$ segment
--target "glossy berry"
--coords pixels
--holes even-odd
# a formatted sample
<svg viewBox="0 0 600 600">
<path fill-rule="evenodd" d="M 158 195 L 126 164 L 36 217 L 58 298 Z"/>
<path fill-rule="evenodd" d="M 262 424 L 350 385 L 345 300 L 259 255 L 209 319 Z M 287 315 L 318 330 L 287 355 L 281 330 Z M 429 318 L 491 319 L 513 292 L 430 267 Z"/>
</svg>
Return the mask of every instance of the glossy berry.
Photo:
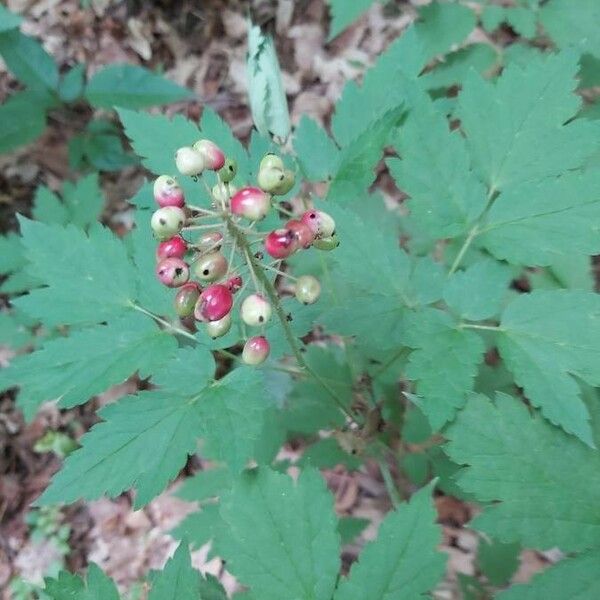
<svg viewBox="0 0 600 600">
<path fill-rule="evenodd" d="M 273 194 L 285 180 L 285 174 L 283 170 L 274 168 L 266 168 L 260 170 L 257 177 L 257 181 L 260 188 L 265 192 Z"/>
<path fill-rule="evenodd" d="M 227 206 L 229 205 L 230 198 L 236 193 L 237 189 L 232 185 L 227 185 L 222 182 L 218 182 L 212 189 L 212 196 L 217 202 L 219 206 L 223 204 Z"/>
<path fill-rule="evenodd" d="M 199 175 L 205 167 L 203 156 L 198 151 L 191 147 L 183 147 L 176 150 L 175 159 L 176 166 L 179 172 L 184 175 L 193 176 Z"/>
<path fill-rule="evenodd" d="M 222 253 L 218 252 L 211 252 L 199 258 L 194 265 L 194 273 L 199 280 L 205 282 L 214 282 L 222 278 L 227 273 L 228 267 L 228 261 Z"/>
<path fill-rule="evenodd" d="M 333 250 L 339 246 L 340 242 L 336 235 L 332 235 L 334 236 L 323 238 L 317 238 L 313 243 L 313 247 L 319 250 L 328 251 Z"/>
<path fill-rule="evenodd" d="M 174 304 L 175 311 L 178 316 L 182 318 L 193 316 L 195 306 L 201 293 L 201 288 L 196 282 L 188 282 L 179 289 L 175 297 Z"/>
<path fill-rule="evenodd" d="M 252 294 L 243 300 L 240 310 L 240 315 L 245 324 L 249 326 L 258 326 L 266 323 L 271 318 L 272 310 L 269 301 L 259 294 Z"/>
<path fill-rule="evenodd" d="M 311 210 L 304 213 L 301 218 L 302 221 L 311 228 L 316 237 L 321 238 L 327 238 L 333 236 L 335 233 L 335 222 L 330 215 L 322 211 Z"/>
<path fill-rule="evenodd" d="M 231 313 L 229 313 L 222 318 L 216 321 L 211 321 L 206 324 L 206 330 L 208 334 L 212 339 L 216 339 L 223 336 L 227 334 L 231 328 L 232 320 Z"/>
<path fill-rule="evenodd" d="M 267 359 L 270 351 L 270 345 L 267 339 L 263 336 L 256 336 L 248 339 L 245 344 L 242 353 L 242 358 L 245 364 L 255 366 L 261 364 Z"/>
<path fill-rule="evenodd" d="M 181 208 L 184 206 L 185 202 L 184 194 L 182 189 L 174 178 L 166 175 L 161 175 L 155 180 L 153 190 L 155 200 L 160 207 L 173 206 Z"/>
<path fill-rule="evenodd" d="M 260 189 L 255 187 L 244 187 L 231 197 L 231 213 L 242 216 L 250 220 L 254 221 L 263 219 L 268 213 L 270 208 L 270 197 Z"/>
<path fill-rule="evenodd" d="M 293 171 L 285 169 L 283 173 L 283 177 L 280 181 L 278 185 L 271 192 L 276 195 L 284 195 L 288 193 L 293 187 L 295 182 L 295 175 Z"/>
<path fill-rule="evenodd" d="M 284 170 L 284 164 L 282 159 L 274 153 L 269 153 L 264 156 L 259 165 L 259 172 L 263 170 L 272 169 L 276 169 L 282 171 Z"/>
<path fill-rule="evenodd" d="M 288 257 L 295 252 L 298 247 L 298 245 L 295 234 L 291 229 L 276 229 L 268 234 L 265 239 L 264 242 L 265 249 L 270 256 L 277 259 L 283 259 Z"/>
<path fill-rule="evenodd" d="M 233 296 L 229 289 L 223 284 L 214 284 L 209 286 L 201 293 L 195 308 L 194 313 L 195 318 L 200 321 L 218 321 L 227 315 L 231 310 L 233 303 Z"/>
<path fill-rule="evenodd" d="M 203 139 L 198 141 L 193 145 L 193 149 L 197 151 L 202 157 L 206 169 L 217 171 L 223 167 L 225 163 L 225 155 L 221 149 L 216 144 L 209 140 Z"/>
<path fill-rule="evenodd" d="M 309 226 L 305 223 L 296 219 L 292 219 L 286 223 L 285 227 L 294 233 L 298 246 L 306 249 L 310 247 L 315 237 L 315 235 Z"/>
<path fill-rule="evenodd" d="M 243 285 L 243 281 L 241 276 L 237 275 L 232 277 L 227 280 L 225 284 L 228 288 L 234 294 L 241 289 Z"/>
<path fill-rule="evenodd" d="M 237 173 L 237 162 L 233 159 L 227 158 L 223 166 L 218 173 L 220 180 L 225 183 L 228 183 L 232 181 Z"/>
<path fill-rule="evenodd" d="M 161 282 L 168 287 L 180 287 L 188 281 L 189 277 L 189 267 L 183 260 L 176 258 L 167 258 L 158 263 L 156 270 L 156 275 Z"/>
<path fill-rule="evenodd" d="M 310 275 L 305 275 L 298 278 L 295 284 L 295 296 L 297 300 L 306 305 L 315 303 L 320 296 L 321 288 L 319 281 L 314 277 Z"/>
<path fill-rule="evenodd" d="M 195 245 L 196 249 L 203 253 L 211 252 L 220 250 L 222 245 L 223 240 L 223 236 L 220 232 L 216 231 L 211 231 L 201 235 Z"/>
<path fill-rule="evenodd" d="M 168 258 L 177 258 L 182 259 L 186 253 L 188 248 L 185 240 L 179 236 L 175 236 L 167 240 L 160 242 L 157 248 L 156 253 L 157 262 Z"/>
<path fill-rule="evenodd" d="M 180 208 L 172 206 L 166 206 L 155 211 L 151 219 L 151 226 L 156 237 L 162 241 L 170 239 L 178 233 L 184 226 L 186 217 L 184 211 Z"/>
</svg>

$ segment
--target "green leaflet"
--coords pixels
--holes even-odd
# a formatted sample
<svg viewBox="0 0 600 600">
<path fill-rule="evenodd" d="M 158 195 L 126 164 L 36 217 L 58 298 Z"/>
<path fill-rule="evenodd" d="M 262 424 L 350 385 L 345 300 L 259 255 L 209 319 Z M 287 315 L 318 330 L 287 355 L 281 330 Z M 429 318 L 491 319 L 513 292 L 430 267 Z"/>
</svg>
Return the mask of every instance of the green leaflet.
<svg viewBox="0 0 600 600">
<path fill-rule="evenodd" d="M 598 453 L 550 424 L 538 414 L 533 413 L 517 399 L 499 393 L 494 404 L 484 396 L 473 396 L 444 433 L 449 442 L 445 447 L 446 454 L 456 463 L 467 465 L 458 475 L 457 482 L 461 489 L 471 493 L 481 502 L 490 503 L 472 522 L 473 527 L 503 542 L 518 542 L 527 547 L 543 549 L 557 546 L 567 553 L 597 547 L 600 536 L 600 511 L 597 500 L 600 489 L 600 479 L 597 475 L 600 464 L 600 457 Z"/>
<path fill-rule="evenodd" d="M 103 108 L 112 108 L 116 106 L 128 109 L 136 109 L 159 104 L 167 104 L 188 98 L 193 95 L 191 91 L 176 84 L 161 76 L 140 66 L 125 64 L 111 64 L 96 72 L 88 83 L 85 92 L 85 97 L 93 106 Z"/>
</svg>

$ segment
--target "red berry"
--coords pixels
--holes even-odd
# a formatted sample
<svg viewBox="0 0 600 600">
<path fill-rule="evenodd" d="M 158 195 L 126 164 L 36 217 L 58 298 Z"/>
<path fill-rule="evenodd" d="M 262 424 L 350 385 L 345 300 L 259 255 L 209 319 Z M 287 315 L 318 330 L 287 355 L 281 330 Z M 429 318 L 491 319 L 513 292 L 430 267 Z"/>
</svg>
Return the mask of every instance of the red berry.
<svg viewBox="0 0 600 600">
<path fill-rule="evenodd" d="M 292 219 L 286 223 L 286 228 L 292 231 L 296 238 L 298 245 L 303 248 L 309 248 L 313 241 L 314 241 L 315 235 L 310 227 L 305 223 L 296 219 Z"/>
<path fill-rule="evenodd" d="M 181 236 L 175 236 L 174 237 L 160 243 L 157 248 L 156 255 L 157 260 L 160 261 L 169 258 L 177 258 L 182 259 L 187 251 L 187 243 Z"/>
<path fill-rule="evenodd" d="M 298 247 L 296 237 L 294 233 L 291 229 L 276 229 L 267 235 L 264 242 L 265 249 L 270 256 L 277 259 L 283 259 L 288 257 L 295 252 Z"/>
<path fill-rule="evenodd" d="M 221 149 L 216 144 L 209 140 L 203 139 L 196 142 L 192 147 L 201 154 L 204 162 L 205 168 L 215 171 L 219 170 L 225 165 L 225 155 Z"/>
<path fill-rule="evenodd" d="M 220 251 L 223 240 L 223 236 L 220 232 L 216 231 L 212 231 L 202 234 L 198 240 L 195 245 L 196 249 L 203 253 L 207 252 Z"/>
<path fill-rule="evenodd" d="M 235 293 L 241 289 L 243 285 L 243 281 L 242 277 L 238 275 L 239 276 L 234 276 L 227 280 L 225 284 L 232 293 Z"/>
<path fill-rule="evenodd" d="M 270 197 L 260 189 L 256 187 L 244 187 L 234 194 L 231 200 L 231 213 L 242 216 L 250 220 L 260 220 L 266 216 L 270 208 Z"/>
<path fill-rule="evenodd" d="M 214 284 L 206 288 L 201 294 L 196 305 L 194 312 L 195 318 L 200 321 L 216 321 L 221 319 L 230 312 L 233 304 L 233 298 L 232 294 L 225 284 Z"/>
<path fill-rule="evenodd" d="M 311 210 L 304 213 L 301 218 L 302 222 L 306 224 L 313 232 L 317 238 L 332 237 L 335 233 L 335 221 L 330 215 L 322 211 Z"/>
<path fill-rule="evenodd" d="M 244 346 L 242 353 L 242 358 L 245 363 L 249 365 L 258 365 L 264 362 L 268 357 L 270 350 L 270 345 L 267 339 L 263 336 L 256 336 L 248 339 Z"/>
<path fill-rule="evenodd" d="M 153 189 L 154 197 L 160 207 L 173 206 L 181 208 L 183 207 L 185 203 L 184 192 L 175 179 L 166 175 L 160 175 L 155 181 Z"/>
<path fill-rule="evenodd" d="M 158 263 L 156 270 L 156 275 L 161 282 L 168 287 L 180 287 L 188 281 L 189 277 L 189 267 L 184 261 L 178 258 L 167 258 Z"/>
</svg>

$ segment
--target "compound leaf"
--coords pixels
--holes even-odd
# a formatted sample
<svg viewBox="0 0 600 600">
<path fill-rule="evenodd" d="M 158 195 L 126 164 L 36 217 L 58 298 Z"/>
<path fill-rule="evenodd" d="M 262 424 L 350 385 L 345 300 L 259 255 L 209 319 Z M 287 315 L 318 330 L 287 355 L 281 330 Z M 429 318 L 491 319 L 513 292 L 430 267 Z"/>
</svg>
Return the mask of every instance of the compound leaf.
<svg viewBox="0 0 600 600">
<path fill-rule="evenodd" d="M 339 551 L 339 539 L 332 498 L 319 472 L 311 469 L 304 470 L 295 484 L 289 476 L 260 468 L 241 475 L 229 495 L 222 500 L 221 515 L 227 527 L 218 543 L 218 550 L 228 560 L 228 569 L 251 589 L 253 596 L 266 600 L 279 600 L 284 597 L 298 600 L 331 600 L 340 566 Z"/>
<path fill-rule="evenodd" d="M 417 598 L 423 596 L 435 586 L 444 574 L 446 557 L 435 549 L 441 538 L 441 528 L 435 523 L 437 515 L 431 496 L 433 486 L 429 485 L 414 495 L 411 500 L 388 514 L 380 526 L 377 539 L 364 548 L 357 562 L 352 566 L 349 576 L 342 580 L 334 597 L 335 600 L 394 600 L 398 598 Z"/>
<path fill-rule="evenodd" d="M 483 502 L 494 502 L 472 521 L 472 526 L 503 542 L 519 542 L 526 547 L 545 549 L 557 546 L 566 552 L 579 551 L 598 546 L 600 535 L 600 508 L 597 501 L 600 490 L 600 479 L 597 475 L 600 465 L 600 457 L 598 453 L 552 425 L 512 397 L 499 393 L 495 404 L 483 396 L 473 396 L 444 434 L 450 441 L 445 447 L 446 454 L 456 463 L 467 465 L 457 476 L 459 486 Z"/>
</svg>

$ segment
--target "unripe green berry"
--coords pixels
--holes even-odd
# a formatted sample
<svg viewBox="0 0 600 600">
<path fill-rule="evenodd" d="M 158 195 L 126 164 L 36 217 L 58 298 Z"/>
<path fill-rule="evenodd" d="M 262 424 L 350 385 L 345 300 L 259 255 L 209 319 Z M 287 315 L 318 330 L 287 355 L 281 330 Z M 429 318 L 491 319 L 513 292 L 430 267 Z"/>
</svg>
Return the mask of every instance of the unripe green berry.
<svg viewBox="0 0 600 600">
<path fill-rule="evenodd" d="M 219 179 L 224 183 L 228 183 L 232 181 L 237 173 L 237 163 L 234 159 L 226 158 L 224 166 L 218 171 Z"/>
<path fill-rule="evenodd" d="M 280 187 L 285 178 L 285 174 L 283 170 L 272 168 L 261 169 L 258 174 L 257 181 L 260 188 L 267 193 L 274 193 L 274 191 Z"/>
<path fill-rule="evenodd" d="M 261 294 L 252 294 L 245 298 L 241 305 L 240 312 L 242 320 L 249 326 L 257 326 L 265 324 L 271 317 L 272 313 L 272 309 L 270 303 Z"/>
<path fill-rule="evenodd" d="M 181 174 L 191 176 L 195 176 L 200 174 L 204 170 L 205 166 L 203 156 L 198 151 L 191 147 L 181 147 L 176 151 L 175 156 L 176 167 Z"/>
<path fill-rule="evenodd" d="M 198 141 L 193 145 L 193 149 L 197 151 L 202 156 L 204 167 L 210 170 L 217 171 L 223 167 L 225 162 L 225 156 L 221 149 L 213 142 L 209 140 L 203 139 Z"/>
<path fill-rule="evenodd" d="M 280 157 L 273 153 L 269 153 L 264 156 L 259 165 L 259 171 L 267 169 L 275 169 L 282 170 L 284 169 L 284 165 L 283 161 Z"/>
<path fill-rule="evenodd" d="M 180 208 L 173 206 L 166 206 L 155 211 L 151 219 L 151 226 L 155 235 L 159 240 L 163 241 L 171 238 L 181 231 L 185 223 L 186 217 L 184 211 Z"/>
<path fill-rule="evenodd" d="M 195 283 L 187 283 L 181 287 L 175 297 L 174 304 L 176 314 L 180 317 L 183 318 L 193 315 L 195 306 L 201 293 L 201 289 L 199 285 Z"/>
<path fill-rule="evenodd" d="M 199 258 L 194 265 L 194 272 L 197 278 L 203 282 L 212 283 L 222 278 L 227 273 L 228 267 L 228 261 L 222 253 L 218 252 L 212 252 Z"/>
<path fill-rule="evenodd" d="M 295 175 L 293 171 L 285 169 L 284 173 L 284 177 L 272 192 L 273 194 L 278 195 L 284 195 L 288 193 L 293 187 L 295 182 Z"/>
<path fill-rule="evenodd" d="M 340 242 L 336 235 L 332 235 L 334 236 L 324 238 L 316 239 L 313 243 L 313 247 L 319 250 L 325 251 L 329 251 L 333 250 L 339 246 Z"/>
<path fill-rule="evenodd" d="M 212 195 L 214 199 L 219 204 L 224 204 L 228 206 L 231 196 L 238 190 L 233 185 L 222 183 L 224 182 L 218 182 L 212 189 Z"/>
<path fill-rule="evenodd" d="M 212 339 L 216 339 L 222 337 L 228 333 L 231 328 L 232 320 L 231 313 L 229 313 L 222 318 L 216 321 L 211 321 L 206 323 L 206 330 L 208 334 Z"/>
<path fill-rule="evenodd" d="M 315 303 L 319 298 L 321 291 L 321 286 L 318 280 L 314 277 L 310 275 L 305 275 L 298 278 L 295 284 L 295 296 L 297 300 L 306 305 Z"/>
</svg>

